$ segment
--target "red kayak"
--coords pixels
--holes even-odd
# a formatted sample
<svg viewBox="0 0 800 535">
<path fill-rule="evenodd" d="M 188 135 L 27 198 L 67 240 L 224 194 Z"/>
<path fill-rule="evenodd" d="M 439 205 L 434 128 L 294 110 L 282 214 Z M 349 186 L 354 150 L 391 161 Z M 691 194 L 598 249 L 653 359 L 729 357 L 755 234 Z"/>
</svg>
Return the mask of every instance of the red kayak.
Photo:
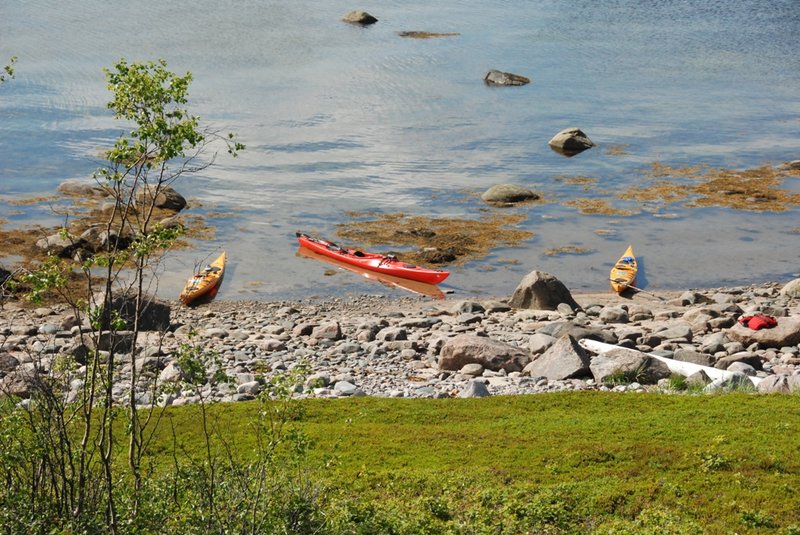
<svg viewBox="0 0 800 535">
<path fill-rule="evenodd" d="M 393 255 L 383 255 L 363 252 L 351 249 L 344 249 L 333 243 L 325 240 L 313 238 L 297 231 L 296 235 L 301 246 L 321 254 L 349 264 L 380 273 L 430 284 L 437 284 L 449 277 L 449 272 L 430 269 L 402 262 Z"/>
</svg>

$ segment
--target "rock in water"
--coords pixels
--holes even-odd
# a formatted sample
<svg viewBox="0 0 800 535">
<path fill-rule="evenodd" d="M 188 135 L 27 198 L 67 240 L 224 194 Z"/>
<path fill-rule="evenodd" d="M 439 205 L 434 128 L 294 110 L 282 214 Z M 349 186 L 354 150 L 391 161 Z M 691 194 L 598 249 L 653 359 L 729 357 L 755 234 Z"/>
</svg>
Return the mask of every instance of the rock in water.
<svg viewBox="0 0 800 535">
<path fill-rule="evenodd" d="M 563 130 L 556 134 L 548 143 L 552 150 L 569 157 L 573 156 L 590 148 L 596 146 L 581 129 L 572 127 Z"/>
</svg>

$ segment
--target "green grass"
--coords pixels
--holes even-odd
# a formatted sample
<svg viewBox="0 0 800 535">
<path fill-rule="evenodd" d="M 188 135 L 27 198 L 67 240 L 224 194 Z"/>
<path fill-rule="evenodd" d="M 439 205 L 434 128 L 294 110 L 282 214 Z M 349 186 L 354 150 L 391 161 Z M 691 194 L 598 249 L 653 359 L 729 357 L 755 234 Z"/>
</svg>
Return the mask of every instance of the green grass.
<svg viewBox="0 0 800 535">
<path fill-rule="evenodd" d="M 418 400 L 364 398 L 302 401 L 303 416 L 292 423 L 314 443 L 304 466 L 327 487 L 331 516 L 343 525 L 360 525 L 363 533 L 583 533 L 759 533 L 766 529 L 781 533 L 800 533 L 800 510 L 795 506 L 800 489 L 800 401 L 799 397 L 737 394 L 707 396 L 591 393 L 583 392 L 476 399 Z M 255 402 L 211 406 L 211 421 L 238 453 L 246 456 L 255 443 L 252 423 L 259 407 Z M 200 452 L 202 447 L 196 406 L 169 410 L 184 452 Z M 154 445 L 153 466 L 168 466 L 172 437 L 166 426 Z"/>
</svg>

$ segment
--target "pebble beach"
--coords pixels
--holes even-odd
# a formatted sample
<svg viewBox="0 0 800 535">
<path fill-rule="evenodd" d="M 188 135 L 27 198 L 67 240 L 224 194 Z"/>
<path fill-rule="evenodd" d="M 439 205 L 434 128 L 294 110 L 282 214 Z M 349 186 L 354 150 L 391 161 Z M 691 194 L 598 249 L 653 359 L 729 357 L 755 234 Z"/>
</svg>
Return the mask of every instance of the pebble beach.
<svg viewBox="0 0 800 535">
<path fill-rule="evenodd" d="M 511 308 L 508 297 L 476 300 L 453 298 L 437 301 L 413 297 L 392 298 L 375 295 L 356 295 L 300 301 L 218 301 L 192 309 L 170 301 L 168 330 L 139 332 L 136 352 L 117 351 L 118 373 L 113 395 L 121 405 L 129 399 L 131 374 L 134 363 L 139 377 L 135 398 L 140 405 L 185 405 L 200 401 L 235 402 L 255 399 L 275 377 L 303 364 L 306 369 L 304 381 L 295 387 L 295 397 L 333 398 L 367 396 L 406 398 L 440 398 L 535 394 L 562 391 L 670 392 L 672 382 L 663 374 L 643 374 L 641 379 L 614 384 L 604 380 L 598 357 L 576 343 L 585 337 L 664 357 L 735 372 L 735 376 L 760 378 L 755 391 L 788 393 L 800 390 L 800 281 L 655 294 L 639 293 L 624 297 L 611 293 L 573 295 L 577 307 L 562 303 L 553 310 Z M 7 300 L 0 313 L 0 387 L 4 393 L 27 398 L 31 376 L 51 373 L 60 357 L 75 361 L 71 380 L 65 382 L 65 398 L 74 398 L 81 392 L 85 347 L 79 335 L 81 328 L 66 306 L 32 308 Z M 183 373 L 175 358 L 183 343 L 201 347 L 210 377 L 199 391 L 182 387 Z M 740 316 L 764 313 L 777 319 L 777 327 L 755 331 L 737 322 Z M 711 392 L 730 389 L 730 383 L 700 376 L 702 391 Z M 215 371 L 223 371 L 230 381 L 211 380 Z M 166 389 L 152 390 L 153 381 Z"/>
</svg>

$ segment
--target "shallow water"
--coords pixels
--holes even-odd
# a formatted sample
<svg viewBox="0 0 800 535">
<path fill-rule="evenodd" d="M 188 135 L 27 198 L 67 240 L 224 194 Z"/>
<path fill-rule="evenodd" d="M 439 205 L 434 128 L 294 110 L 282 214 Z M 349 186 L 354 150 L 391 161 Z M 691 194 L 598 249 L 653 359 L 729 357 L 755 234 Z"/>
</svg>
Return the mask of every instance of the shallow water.
<svg viewBox="0 0 800 535">
<path fill-rule="evenodd" d="M 14 225 L 61 220 L 45 211 L 7 205 L 14 198 L 52 194 L 63 179 L 88 178 L 100 163 L 97 154 L 123 131 L 104 106 L 109 98 L 102 71 L 123 56 L 130 61 L 165 58 L 174 72 L 192 71 L 191 110 L 216 127 L 237 132 L 249 148 L 236 160 L 220 156 L 213 168 L 176 186 L 187 198 L 203 205 L 195 211 L 230 214 L 210 220 L 219 227 L 216 238 L 175 254 L 162 268 L 159 293 L 176 296 L 194 264 L 224 248 L 231 262 L 220 297 L 231 299 L 296 297 L 366 291 L 376 293 L 398 293 L 345 272 L 325 277 L 326 265 L 296 256 L 295 230 L 331 237 L 350 210 L 396 212 L 433 216 L 478 217 L 484 207 L 476 196 L 495 183 L 510 182 L 529 187 L 558 202 L 521 208 L 528 218 L 520 226 L 536 234 L 523 248 L 497 250 L 487 258 L 457 268 L 442 286 L 462 295 L 506 295 L 533 268 L 553 273 L 573 290 L 605 290 L 609 269 L 628 243 L 633 243 L 643 268 L 638 284 L 652 289 L 712 286 L 787 279 L 798 272 L 798 210 L 777 214 L 662 206 L 632 217 L 585 216 L 559 203 L 572 198 L 602 196 L 642 183 L 651 162 L 742 169 L 800 158 L 800 3 L 793 1 L 617 1 L 613 2 L 492 0 L 465 7 L 462 2 L 393 1 L 360 5 L 380 21 L 365 29 L 339 22 L 353 6 L 339 2 L 138 2 L 117 6 L 94 0 L 76 6 L 54 1 L 9 2 L 0 9 L 0 60 L 17 55 L 16 78 L 0 86 L 0 215 Z M 546 143 L 559 129 L 580 126 L 598 146 L 569 159 L 552 152 Z M 481 83 L 484 72 L 493 68 L 528 76 L 534 83 L 516 88 L 490 88 Z M 422 40 L 398 37 L 405 30 L 460 33 L 456 37 Z M 571 244 L 590 249 L 591 254 L 549 257 L 545 250 Z M 588 191 L 555 178 L 575 175 L 595 177 L 599 183 Z M 616 236 L 598 236 L 594 230 L 615 228 Z M 797 178 L 784 186 L 800 192 Z M 624 146 L 624 154 L 611 154 L 612 146 Z"/>
</svg>

